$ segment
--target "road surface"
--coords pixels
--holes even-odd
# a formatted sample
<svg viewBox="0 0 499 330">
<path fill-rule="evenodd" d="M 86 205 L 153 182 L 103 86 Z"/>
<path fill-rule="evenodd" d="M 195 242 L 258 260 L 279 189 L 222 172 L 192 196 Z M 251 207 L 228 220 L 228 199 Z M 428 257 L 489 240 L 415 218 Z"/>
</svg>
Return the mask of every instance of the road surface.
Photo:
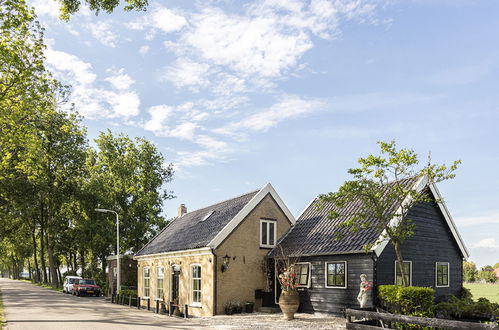
<svg viewBox="0 0 499 330">
<path fill-rule="evenodd" d="M 109 303 L 101 297 L 78 297 L 39 287 L 29 283 L 0 278 L 0 287 L 3 297 L 5 317 L 7 324 L 7 330 L 36 329 L 44 330 L 71 329 L 77 330 L 82 329 L 166 329 L 199 329 L 204 327 L 194 320 L 187 320 L 155 314 L 147 311 Z"/>
</svg>

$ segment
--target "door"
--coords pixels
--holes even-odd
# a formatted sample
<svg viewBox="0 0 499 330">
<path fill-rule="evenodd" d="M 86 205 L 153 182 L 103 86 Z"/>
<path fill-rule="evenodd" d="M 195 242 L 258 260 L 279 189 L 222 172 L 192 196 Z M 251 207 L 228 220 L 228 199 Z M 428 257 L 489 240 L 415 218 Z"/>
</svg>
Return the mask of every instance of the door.
<svg viewBox="0 0 499 330">
<path fill-rule="evenodd" d="M 179 284 L 180 268 L 178 265 L 174 265 L 173 267 L 172 265 L 171 286 L 171 301 L 175 303 L 176 304 L 178 303 L 179 291 Z"/>
</svg>

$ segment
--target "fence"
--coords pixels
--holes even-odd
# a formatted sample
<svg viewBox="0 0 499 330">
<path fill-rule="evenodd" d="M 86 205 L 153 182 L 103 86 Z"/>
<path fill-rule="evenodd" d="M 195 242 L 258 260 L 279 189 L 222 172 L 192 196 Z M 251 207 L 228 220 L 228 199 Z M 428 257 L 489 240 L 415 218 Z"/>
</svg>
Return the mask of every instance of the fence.
<svg viewBox="0 0 499 330">
<path fill-rule="evenodd" d="M 346 309 L 345 313 L 347 318 L 346 329 L 363 330 L 374 330 L 382 328 L 388 328 L 385 326 L 395 322 L 398 323 L 412 324 L 424 326 L 428 326 L 441 329 L 470 329 L 479 330 L 483 329 L 492 330 L 499 330 L 499 325 L 467 322 L 458 321 L 433 318 L 427 318 L 392 314 L 358 310 Z M 364 320 L 373 320 L 380 321 L 381 326 L 377 326 L 354 321 L 355 318 L 361 318 Z"/>
<path fill-rule="evenodd" d="M 151 302 L 150 298 L 146 298 L 136 297 L 130 295 L 128 296 L 117 294 L 111 294 L 111 303 L 114 303 L 122 305 L 126 305 L 126 304 L 130 307 L 135 307 L 138 309 L 142 309 L 142 301 L 146 301 L 146 310 L 151 310 Z M 168 311 L 168 316 L 174 316 L 173 311 L 174 307 L 181 307 L 171 302 L 167 305 L 169 306 Z M 160 315 L 160 301 L 155 299 L 155 308 L 154 312 Z M 183 314 L 184 318 L 189 318 L 189 313 L 188 306 L 186 303 L 184 306 L 184 312 Z"/>
</svg>

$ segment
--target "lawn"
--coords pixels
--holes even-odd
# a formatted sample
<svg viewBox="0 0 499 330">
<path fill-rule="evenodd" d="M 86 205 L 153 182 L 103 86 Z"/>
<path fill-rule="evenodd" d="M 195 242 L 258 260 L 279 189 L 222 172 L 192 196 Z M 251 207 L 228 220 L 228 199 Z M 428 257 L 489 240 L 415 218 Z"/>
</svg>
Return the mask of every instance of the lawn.
<svg viewBox="0 0 499 330">
<path fill-rule="evenodd" d="M 470 290 L 473 296 L 473 299 L 476 300 L 481 297 L 487 298 L 492 302 L 499 303 L 499 284 L 491 284 L 471 283 L 464 283 L 464 287 Z"/>
</svg>

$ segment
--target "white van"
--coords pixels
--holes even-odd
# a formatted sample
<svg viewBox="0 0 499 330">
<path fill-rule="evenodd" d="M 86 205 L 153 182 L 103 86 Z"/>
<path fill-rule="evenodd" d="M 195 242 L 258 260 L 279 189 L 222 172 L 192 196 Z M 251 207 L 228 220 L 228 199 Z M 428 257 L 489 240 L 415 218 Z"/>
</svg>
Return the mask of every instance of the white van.
<svg viewBox="0 0 499 330">
<path fill-rule="evenodd" d="M 67 276 L 64 281 L 63 286 L 63 292 L 66 293 L 70 294 L 72 291 L 73 284 L 74 284 L 76 280 L 81 279 L 82 279 L 82 277 L 76 276 Z"/>
</svg>

